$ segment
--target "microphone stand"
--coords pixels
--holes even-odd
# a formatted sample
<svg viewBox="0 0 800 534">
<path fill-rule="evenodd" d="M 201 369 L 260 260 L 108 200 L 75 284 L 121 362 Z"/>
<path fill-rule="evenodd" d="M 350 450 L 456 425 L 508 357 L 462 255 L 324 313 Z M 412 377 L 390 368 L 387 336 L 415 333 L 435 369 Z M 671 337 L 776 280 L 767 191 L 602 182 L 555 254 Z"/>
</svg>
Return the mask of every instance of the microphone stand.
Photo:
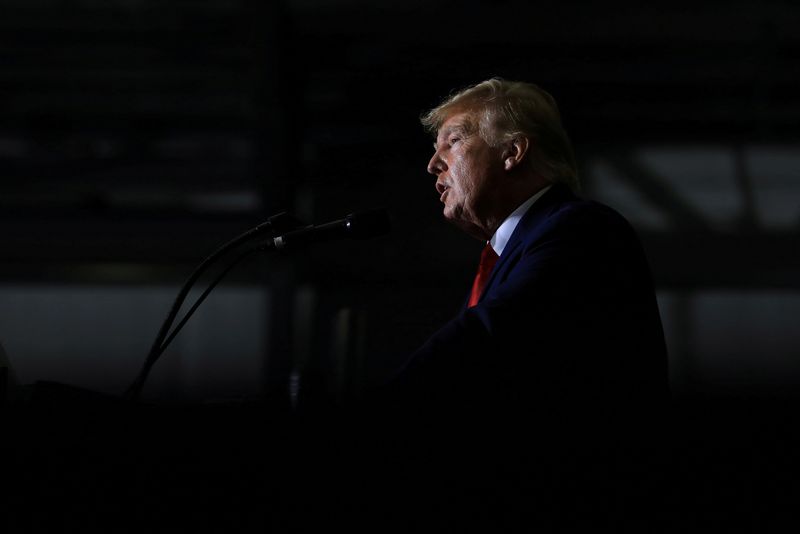
<svg viewBox="0 0 800 534">
<path fill-rule="evenodd" d="M 251 254 L 263 249 L 263 245 L 249 248 L 234 260 L 212 283 L 205 291 L 183 319 L 167 338 L 169 330 L 176 318 L 181 307 L 193 285 L 208 268 L 222 256 L 246 241 L 266 233 L 273 236 L 305 226 L 292 216 L 284 212 L 271 217 L 266 221 L 232 239 L 220 247 L 198 265 L 182 286 L 153 343 L 146 359 L 137 377 L 129 387 L 124 395 L 128 400 L 138 401 L 142 389 L 151 369 L 157 360 L 197 308 L 213 289 L 232 268 Z"/>
<path fill-rule="evenodd" d="M 284 212 L 272 217 L 264 223 L 244 233 L 225 244 L 202 262 L 183 285 L 167 317 L 162 325 L 139 374 L 125 393 L 125 397 L 130 400 L 138 400 L 147 377 L 152 367 L 169 344 L 208 295 L 231 269 L 253 253 L 269 249 L 282 249 L 293 244 L 314 242 L 320 240 L 336 238 L 352 238 L 361 239 L 381 235 L 389 231 L 390 223 L 388 214 L 380 208 L 351 214 L 344 219 L 320 225 L 304 225 Z M 269 233 L 270 237 L 247 249 L 243 252 L 217 276 L 170 335 L 169 331 L 181 307 L 192 286 L 203 272 L 220 257 L 235 247 L 261 233 Z"/>
</svg>

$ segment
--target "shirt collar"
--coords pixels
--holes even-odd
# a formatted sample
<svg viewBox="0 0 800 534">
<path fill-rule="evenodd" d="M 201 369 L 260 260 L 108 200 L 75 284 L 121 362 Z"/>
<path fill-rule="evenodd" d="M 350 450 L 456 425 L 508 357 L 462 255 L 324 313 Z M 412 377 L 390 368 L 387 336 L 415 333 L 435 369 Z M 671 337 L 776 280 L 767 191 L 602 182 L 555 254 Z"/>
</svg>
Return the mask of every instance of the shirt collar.
<svg viewBox="0 0 800 534">
<path fill-rule="evenodd" d="M 553 186 L 549 185 L 536 193 L 513 211 L 503 222 L 498 228 L 492 237 L 489 242 L 496 253 L 500 256 L 519 222 L 524 215 L 529 209 L 543 194 Z"/>
</svg>

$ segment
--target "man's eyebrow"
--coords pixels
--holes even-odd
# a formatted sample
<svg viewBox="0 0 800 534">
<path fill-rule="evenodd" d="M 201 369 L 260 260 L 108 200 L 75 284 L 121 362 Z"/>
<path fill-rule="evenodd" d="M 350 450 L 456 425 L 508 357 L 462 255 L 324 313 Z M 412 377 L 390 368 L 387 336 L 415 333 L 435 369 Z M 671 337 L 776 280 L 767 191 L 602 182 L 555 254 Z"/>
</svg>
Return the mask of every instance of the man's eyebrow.
<svg viewBox="0 0 800 534">
<path fill-rule="evenodd" d="M 434 150 L 437 146 L 438 137 L 443 134 L 445 138 L 455 133 L 462 135 L 468 134 L 470 130 L 466 122 L 459 122 L 441 130 L 437 133 L 437 137 L 433 143 Z"/>
<path fill-rule="evenodd" d="M 452 125 L 445 130 L 445 132 L 448 136 L 453 133 L 463 134 L 468 133 L 469 129 L 466 122 L 460 122 Z"/>
</svg>

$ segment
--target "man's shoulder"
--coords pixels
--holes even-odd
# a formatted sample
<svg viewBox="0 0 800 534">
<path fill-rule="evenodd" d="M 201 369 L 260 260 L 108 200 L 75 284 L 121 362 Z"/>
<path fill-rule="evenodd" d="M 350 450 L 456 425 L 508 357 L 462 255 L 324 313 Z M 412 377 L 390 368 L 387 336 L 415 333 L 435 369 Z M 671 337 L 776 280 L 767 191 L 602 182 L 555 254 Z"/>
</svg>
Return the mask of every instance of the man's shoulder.
<svg viewBox="0 0 800 534">
<path fill-rule="evenodd" d="M 578 231 L 590 234 L 614 232 L 632 233 L 633 229 L 628 220 L 618 211 L 612 207 L 596 200 L 577 195 L 565 187 L 554 187 L 548 194 L 540 199 L 543 201 L 538 210 L 530 210 L 520 226 L 523 232 L 531 236 L 540 235 L 551 232 L 566 231 Z"/>
</svg>

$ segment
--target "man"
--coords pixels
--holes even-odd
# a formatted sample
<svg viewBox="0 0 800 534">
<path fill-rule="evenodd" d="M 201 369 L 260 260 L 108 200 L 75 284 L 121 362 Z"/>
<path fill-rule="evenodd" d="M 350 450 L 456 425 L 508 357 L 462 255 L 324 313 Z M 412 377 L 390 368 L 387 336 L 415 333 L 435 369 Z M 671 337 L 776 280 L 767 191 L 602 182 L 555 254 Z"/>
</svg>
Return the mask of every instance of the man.
<svg viewBox="0 0 800 534">
<path fill-rule="evenodd" d="M 618 526 L 636 515 L 645 520 L 653 502 L 642 477 L 626 478 L 631 471 L 648 473 L 657 460 L 636 446 L 646 444 L 667 393 L 666 350 L 654 289 L 645 255 L 631 226 L 612 208 L 577 197 L 579 173 L 553 97 L 533 84 L 490 79 L 455 94 L 422 117 L 422 123 L 435 136 L 434 153 L 428 164 L 447 220 L 486 244 L 476 279 L 460 312 L 416 351 L 388 388 L 371 403 L 373 421 L 390 427 L 390 457 L 400 462 L 391 477 L 377 469 L 379 480 L 405 479 L 409 496 L 425 492 L 445 523 L 460 516 L 461 526 L 476 524 L 494 528 L 521 524 L 524 514 L 533 513 L 548 529 L 571 515 L 571 526 Z M 524 519 L 528 526 L 537 525 L 536 517 Z M 616 515 L 601 520 L 606 510 Z"/>
<path fill-rule="evenodd" d="M 397 380 L 398 391 L 405 390 L 404 402 L 417 401 L 425 406 L 461 407 L 462 411 L 491 409 L 495 415 L 530 413 L 533 406 L 554 425 L 575 417 L 596 425 L 598 417 L 613 421 L 632 415 L 640 416 L 667 397 L 667 361 L 663 333 L 648 264 L 635 233 L 623 217 L 605 205 L 578 198 L 578 172 L 569 139 L 562 126 L 556 103 L 548 93 L 531 84 L 491 78 L 456 94 L 422 117 L 422 124 L 435 135 L 434 152 L 427 169 L 434 177 L 446 219 L 485 244 L 482 287 L 474 286 L 461 312 L 428 340 L 413 356 Z"/>
</svg>

